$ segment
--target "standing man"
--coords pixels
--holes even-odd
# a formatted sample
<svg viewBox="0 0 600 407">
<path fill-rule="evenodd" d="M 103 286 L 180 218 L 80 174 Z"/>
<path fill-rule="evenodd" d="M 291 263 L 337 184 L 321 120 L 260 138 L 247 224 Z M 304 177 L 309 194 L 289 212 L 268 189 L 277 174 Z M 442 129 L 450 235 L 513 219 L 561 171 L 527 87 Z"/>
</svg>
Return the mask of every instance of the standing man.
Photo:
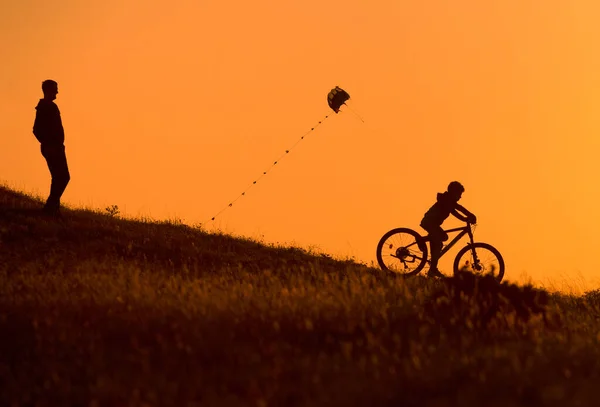
<svg viewBox="0 0 600 407">
<path fill-rule="evenodd" d="M 58 83 L 52 80 L 45 80 L 42 84 L 42 89 L 44 96 L 39 102 L 36 108 L 36 115 L 33 130 L 35 136 L 41 145 L 41 152 L 47 163 L 51 176 L 51 186 L 49 196 L 43 209 L 45 213 L 56 217 L 60 216 L 60 199 L 70 180 L 70 174 L 68 168 L 65 151 L 64 140 L 64 131 L 58 106 L 54 102 L 58 93 Z"/>
</svg>

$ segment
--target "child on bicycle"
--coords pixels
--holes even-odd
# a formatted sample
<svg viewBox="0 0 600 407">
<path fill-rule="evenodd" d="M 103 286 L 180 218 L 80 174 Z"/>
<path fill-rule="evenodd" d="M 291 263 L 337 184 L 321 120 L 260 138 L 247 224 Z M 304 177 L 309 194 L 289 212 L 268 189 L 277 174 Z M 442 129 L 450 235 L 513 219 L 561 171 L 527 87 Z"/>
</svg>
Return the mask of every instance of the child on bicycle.
<svg viewBox="0 0 600 407">
<path fill-rule="evenodd" d="M 441 227 L 442 223 L 447 219 L 450 213 L 463 222 L 476 223 L 476 216 L 458 203 L 465 189 L 458 181 L 453 181 L 449 184 L 446 192 L 437 194 L 437 201 L 425 214 L 420 224 L 420 226 L 428 232 L 430 240 L 431 256 L 431 265 L 427 276 L 444 277 L 437 267 L 444 241 L 448 240 L 448 235 Z"/>
</svg>

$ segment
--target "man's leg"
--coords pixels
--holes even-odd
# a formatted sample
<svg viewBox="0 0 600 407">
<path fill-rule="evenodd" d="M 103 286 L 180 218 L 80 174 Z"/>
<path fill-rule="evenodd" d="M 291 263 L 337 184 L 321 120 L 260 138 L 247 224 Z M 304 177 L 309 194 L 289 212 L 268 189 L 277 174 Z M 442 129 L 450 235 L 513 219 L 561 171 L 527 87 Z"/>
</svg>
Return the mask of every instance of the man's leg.
<svg viewBox="0 0 600 407">
<path fill-rule="evenodd" d="M 46 209 L 54 212 L 59 210 L 60 206 L 60 200 L 70 180 L 70 174 L 68 168 L 64 146 L 57 146 L 45 147 L 42 147 L 42 154 L 46 160 L 50 171 L 52 180 L 51 183 L 50 193 L 45 206 Z"/>
</svg>

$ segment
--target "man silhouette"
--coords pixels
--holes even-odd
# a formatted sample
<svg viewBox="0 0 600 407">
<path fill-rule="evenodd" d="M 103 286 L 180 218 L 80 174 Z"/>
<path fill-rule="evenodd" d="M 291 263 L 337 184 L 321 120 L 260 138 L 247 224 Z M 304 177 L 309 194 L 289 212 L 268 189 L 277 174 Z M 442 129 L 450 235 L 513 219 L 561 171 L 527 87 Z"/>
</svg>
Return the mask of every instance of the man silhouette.
<svg viewBox="0 0 600 407">
<path fill-rule="evenodd" d="M 58 93 L 58 84 L 53 80 L 48 79 L 42 83 L 42 89 L 44 96 L 39 102 L 36 107 L 36 115 L 33 128 L 33 133 L 41 145 L 41 152 L 47 163 L 51 176 L 51 184 L 50 193 L 43 209 L 45 213 L 54 216 L 60 216 L 60 200 L 70 180 L 70 175 L 66 158 L 64 142 L 64 131 L 60 114 L 59 108 L 54 102 Z"/>
</svg>

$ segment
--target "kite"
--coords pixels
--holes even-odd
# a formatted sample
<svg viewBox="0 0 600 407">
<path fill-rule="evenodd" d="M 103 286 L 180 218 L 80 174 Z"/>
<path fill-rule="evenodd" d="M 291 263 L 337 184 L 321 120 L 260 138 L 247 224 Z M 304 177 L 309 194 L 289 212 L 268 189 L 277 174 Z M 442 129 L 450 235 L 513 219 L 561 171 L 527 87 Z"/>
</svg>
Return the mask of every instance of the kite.
<svg viewBox="0 0 600 407">
<path fill-rule="evenodd" d="M 327 96 L 328 106 L 337 114 L 341 106 L 344 105 L 347 100 L 350 99 L 350 95 L 345 91 L 338 86 L 337 86 L 331 90 Z"/>
<path fill-rule="evenodd" d="M 246 195 L 247 190 L 257 183 L 259 179 L 266 175 L 285 155 L 289 154 L 292 149 L 310 133 L 314 131 L 317 126 L 321 125 L 324 120 L 331 116 L 326 114 L 325 118 L 320 121 L 308 131 L 298 139 L 292 147 L 287 149 L 271 164 L 270 168 L 263 171 L 261 175 L 254 179 L 241 194 L 222 209 L 209 220 L 213 221 L 222 212 L 233 205 L 237 200 Z M 327 94 L 327 101 L 329 106 L 336 114 L 340 112 L 340 107 L 346 104 L 345 102 L 350 99 L 350 95 L 338 86 L 336 86 Z M 361 121 L 365 121 L 361 117 Z"/>
</svg>

